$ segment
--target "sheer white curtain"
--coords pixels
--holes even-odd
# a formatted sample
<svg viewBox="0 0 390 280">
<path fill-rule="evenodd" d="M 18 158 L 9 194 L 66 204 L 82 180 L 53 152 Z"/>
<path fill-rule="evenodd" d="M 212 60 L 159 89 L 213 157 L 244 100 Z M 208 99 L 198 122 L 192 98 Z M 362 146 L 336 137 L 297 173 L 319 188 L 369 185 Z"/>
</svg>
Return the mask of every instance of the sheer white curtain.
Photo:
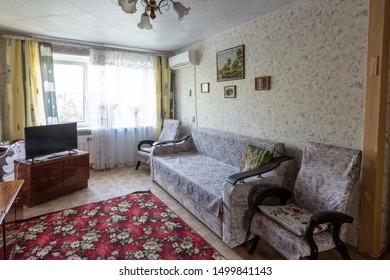
<svg viewBox="0 0 390 280">
<path fill-rule="evenodd" d="M 124 52 L 99 50 L 91 49 L 88 83 L 88 114 L 85 119 L 91 124 L 93 149 L 92 168 L 97 169 L 108 169 L 118 166 L 135 163 L 137 146 L 138 142 L 145 139 L 153 139 L 156 126 L 156 57 L 151 55 L 135 54 Z"/>
</svg>

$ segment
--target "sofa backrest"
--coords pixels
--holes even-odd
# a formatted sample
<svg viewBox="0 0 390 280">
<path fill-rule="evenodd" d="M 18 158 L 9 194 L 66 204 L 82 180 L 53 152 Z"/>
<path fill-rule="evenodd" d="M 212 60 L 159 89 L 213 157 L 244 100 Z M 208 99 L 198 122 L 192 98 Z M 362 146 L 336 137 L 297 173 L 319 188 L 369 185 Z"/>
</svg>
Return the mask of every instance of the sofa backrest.
<svg viewBox="0 0 390 280">
<path fill-rule="evenodd" d="M 284 144 L 268 140 L 232 133 L 215 130 L 213 129 L 196 127 L 192 129 L 192 138 L 197 151 L 207 156 L 235 167 L 240 167 L 248 145 L 252 145 L 267 150 L 272 151 L 274 156 L 284 152 Z"/>
</svg>

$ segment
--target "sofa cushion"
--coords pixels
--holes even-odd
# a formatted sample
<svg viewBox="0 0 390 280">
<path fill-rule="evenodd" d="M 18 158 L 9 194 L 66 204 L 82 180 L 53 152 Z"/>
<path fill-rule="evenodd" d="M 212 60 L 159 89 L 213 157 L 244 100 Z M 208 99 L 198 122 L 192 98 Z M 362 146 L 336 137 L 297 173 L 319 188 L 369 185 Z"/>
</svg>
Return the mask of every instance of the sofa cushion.
<svg viewBox="0 0 390 280">
<path fill-rule="evenodd" d="M 169 183 L 177 187 L 180 192 L 190 198 L 215 216 L 219 215 L 221 210 L 222 204 L 223 186 L 228 176 L 239 171 L 239 169 L 199 153 L 186 152 L 184 153 L 178 153 L 170 155 L 159 155 L 153 157 L 154 172 L 157 172 L 163 175 Z"/>
<path fill-rule="evenodd" d="M 304 209 L 298 207 L 294 205 L 290 204 L 291 205 L 283 205 L 273 206 L 263 205 L 259 206 L 260 211 L 265 215 L 278 223 L 297 235 L 303 237 L 305 233 L 306 227 L 309 221 L 312 214 Z M 323 231 L 328 229 L 328 224 L 321 224 L 316 226 L 313 233 L 315 234 Z"/>
<path fill-rule="evenodd" d="M 244 156 L 240 169 L 241 172 L 251 170 L 258 168 L 259 168 L 269 161 L 272 157 L 272 152 L 250 145 L 249 145 Z"/>
</svg>

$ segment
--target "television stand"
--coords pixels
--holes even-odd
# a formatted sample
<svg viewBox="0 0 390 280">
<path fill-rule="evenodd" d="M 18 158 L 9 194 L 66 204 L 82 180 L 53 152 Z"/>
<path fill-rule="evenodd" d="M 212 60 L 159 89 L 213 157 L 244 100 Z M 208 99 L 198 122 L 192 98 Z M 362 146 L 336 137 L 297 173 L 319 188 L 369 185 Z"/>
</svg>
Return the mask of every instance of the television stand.
<svg viewBox="0 0 390 280">
<path fill-rule="evenodd" d="M 89 171 L 89 153 L 75 149 L 76 153 L 65 154 L 60 157 L 53 158 L 50 160 L 33 162 L 24 160 L 20 161 L 15 161 L 15 174 L 18 179 L 24 179 L 23 192 L 24 197 L 23 202 L 28 207 L 32 207 L 36 205 L 72 192 L 78 190 L 88 187 Z"/>
</svg>

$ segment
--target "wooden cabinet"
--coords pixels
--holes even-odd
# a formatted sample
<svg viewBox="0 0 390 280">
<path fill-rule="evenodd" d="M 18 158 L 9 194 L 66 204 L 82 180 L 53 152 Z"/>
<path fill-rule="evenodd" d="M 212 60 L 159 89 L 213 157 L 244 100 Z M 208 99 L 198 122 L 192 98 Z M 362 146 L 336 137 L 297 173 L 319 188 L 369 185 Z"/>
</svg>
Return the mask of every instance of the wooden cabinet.
<svg viewBox="0 0 390 280">
<path fill-rule="evenodd" d="M 77 150 L 77 153 L 62 157 L 38 162 L 22 161 L 15 161 L 16 178 L 24 179 L 25 183 L 23 187 L 23 191 L 24 197 L 23 201 L 26 206 L 32 207 L 38 204 L 80 189 L 88 187 L 89 171 L 89 153 Z"/>
<path fill-rule="evenodd" d="M 22 193 L 21 189 L 23 184 L 23 180 L 14 180 L 16 181 L 4 182 L 0 182 L 0 259 L 12 259 L 14 254 L 15 245 L 16 237 L 19 225 L 23 219 L 23 212 Z"/>
</svg>

